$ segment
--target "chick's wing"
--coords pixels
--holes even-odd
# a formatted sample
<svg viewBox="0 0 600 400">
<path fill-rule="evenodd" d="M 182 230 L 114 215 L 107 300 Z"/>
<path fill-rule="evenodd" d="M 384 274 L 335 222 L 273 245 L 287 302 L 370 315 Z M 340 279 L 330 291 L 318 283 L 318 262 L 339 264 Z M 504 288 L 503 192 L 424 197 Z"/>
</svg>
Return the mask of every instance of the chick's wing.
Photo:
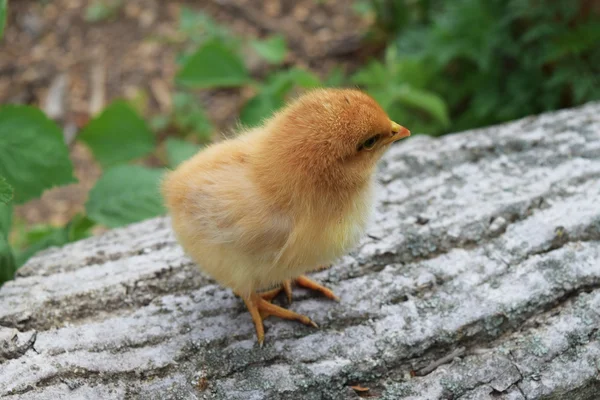
<svg viewBox="0 0 600 400">
<path fill-rule="evenodd" d="M 274 258 L 284 246 L 292 230 L 291 218 L 276 207 L 260 194 L 253 180 L 246 156 L 241 149 L 222 147 L 220 154 L 209 154 L 193 159 L 170 177 L 166 187 L 167 196 L 174 222 L 194 240 L 207 244 L 235 247 L 235 251 L 243 251 L 253 255 Z"/>
</svg>

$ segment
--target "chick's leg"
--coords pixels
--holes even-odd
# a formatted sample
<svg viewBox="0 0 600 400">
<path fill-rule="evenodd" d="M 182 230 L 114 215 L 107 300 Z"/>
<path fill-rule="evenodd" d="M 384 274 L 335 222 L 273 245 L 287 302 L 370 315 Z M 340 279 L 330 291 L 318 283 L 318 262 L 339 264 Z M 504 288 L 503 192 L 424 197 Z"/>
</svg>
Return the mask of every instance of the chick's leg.
<svg viewBox="0 0 600 400">
<path fill-rule="evenodd" d="M 263 320 L 269 316 L 273 316 L 291 320 L 295 320 L 314 327 L 318 327 L 317 324 L 308 317 L 283 308 L 273 304 L 269 300 L 265 300 L 260 294 L 253 293 L 248 297 L 243 297 L 245 303 L 252 317 L 256 330 L 258 342 L 262 346 L 264 339 L 264 329 Z"/>
<path fill-rule="evenodd" d="M 291 280 L 288 279 L 283 282 L 282 287 L 286 295 L 288 302 L 288 304 L 291 304 L 292 300 L 292 293 Z"/>
</svg>

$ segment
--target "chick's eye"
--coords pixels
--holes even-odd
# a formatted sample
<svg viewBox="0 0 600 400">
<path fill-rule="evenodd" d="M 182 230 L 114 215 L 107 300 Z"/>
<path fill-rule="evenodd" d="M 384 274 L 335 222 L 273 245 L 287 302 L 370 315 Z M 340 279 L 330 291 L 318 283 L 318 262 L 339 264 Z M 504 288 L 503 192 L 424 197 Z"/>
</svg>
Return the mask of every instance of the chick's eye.
<svg viewBox="0 0 600 400">
<path fill-rule="evenodd" d="M 358 146 L 358 150 L 371 150 L 380 138 L 380 135 L 376 135 L 371 137 Z"/>
</svg>

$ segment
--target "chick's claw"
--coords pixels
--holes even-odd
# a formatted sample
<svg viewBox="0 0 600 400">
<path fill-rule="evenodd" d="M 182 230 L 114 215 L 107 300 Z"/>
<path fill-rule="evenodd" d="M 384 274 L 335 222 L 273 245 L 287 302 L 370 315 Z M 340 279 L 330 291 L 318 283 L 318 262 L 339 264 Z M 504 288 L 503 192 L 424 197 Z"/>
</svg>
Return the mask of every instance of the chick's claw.
<svg viewBox="0 0 600 400">
<path fill-rule="evenodd" d="M 261 348 L 264 341 L 264 329 L 263 320 L 270 316 L 280 317 L 280 318 L 299 321 L 304 324 L 318 328 L 318 325 L 308 317 L 272 304 L 269 300 L 265 300 L 260 294 L 254 293 L 247 298 L 244 297 L 244 301 L 252 317 L 255 327 L 258 341 L 261 346 Z"/>
</svg>

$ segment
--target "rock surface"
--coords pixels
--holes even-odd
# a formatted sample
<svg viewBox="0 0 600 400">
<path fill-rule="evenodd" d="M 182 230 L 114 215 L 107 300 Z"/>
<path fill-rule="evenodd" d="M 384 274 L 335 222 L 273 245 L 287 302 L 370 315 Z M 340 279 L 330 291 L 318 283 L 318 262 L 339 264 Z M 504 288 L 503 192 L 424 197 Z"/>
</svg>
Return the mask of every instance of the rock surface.
<svg viewBox="0 0 600 400">
<path fill-rule="evenodd" d="M 342 302 L 334 303 L 297 288 L 291 309 L 309 315 L 320 325 L 320 330 L 277 319 L 267 319 L 265 347 L 255 345 L 254 327 L 241 301 L 199 272 L 175 242 L 166 218 L 153 219 L 35 256 L 19 272 L 17 278 L 0 288 L 0 398 L 12 399 L 98 398 L 209 399 L 351 399 L 369 395 L 381 399 L 598 399 L 600 390 L 600 102 L 578 108 L 531 117 L 513 123 L 433 139 L 419 135 L 394 146 L 385 157 L 379 173 L 381 188 L 376 217 L 361 246 L 334 266 L 313 276 L 335 290 Z M 354 384 L 370 388 L 370 392 L 355 392 Z"/>
</svg>

